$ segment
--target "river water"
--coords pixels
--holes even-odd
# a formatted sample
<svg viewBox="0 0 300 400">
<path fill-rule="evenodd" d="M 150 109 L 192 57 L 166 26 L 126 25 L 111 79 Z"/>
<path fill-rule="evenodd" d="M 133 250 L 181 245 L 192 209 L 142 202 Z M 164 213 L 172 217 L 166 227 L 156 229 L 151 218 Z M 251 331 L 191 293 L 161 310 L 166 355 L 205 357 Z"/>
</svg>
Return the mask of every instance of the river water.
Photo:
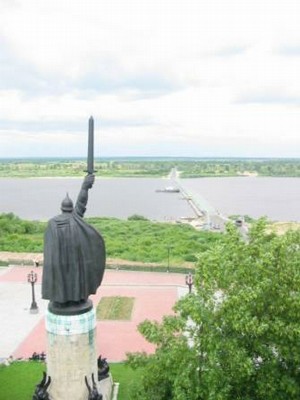
<svg viewBox="0 0 300 400">
<path fill-rule="evenodd" d="M 254 218 L 265 216 L 271 220 L 286 221 L 300 221 L 300 178 L 251 177 L 234 177 L 230 178 L 203 178 L 182 180 L 184 188 L 202 203 L 203 201 L 204 208 L 208 208 L 212 212 L 212 208 L 227 216 L 232 215 L 248 215 Z"/>
<path fill-rule="evenodd" d="M 184 216 L 195 216 L 192 210 L 180 193 L 163 193 L 155 191 L 170 185 L 170 181 L 166 179 L 136 178 L 116 178 L 106 179 L 96 178 L 95 183 L 89 194 L 89 198 L 86 216 L 95 216 L 114 217 L 124 219 L 133 214 L 139 214 L 153 220 L 163 221 L 174 220 Z M 67 191 L 75 204 L 75 201 L 83 180 L 78 178 L 59 178 L 17 179 L 0 179 L 0 212 L 12 212 L 21 217 L 27 219 L 46 220 L 60 212 L 60 205 Z"/>
<path fill-rule="evenodd" d="M 257 218 L 264 215 L 273 220 L 292 221 L 300 221 L 300 178 L 272 178 L 238 177 L 236 178 L 209 178 L 187 179 L 179 181 L 184 189 L 195 198 L 202 208 L 213 212 L 216 210 L 227 216 L 232 214 L 247 215 Z M 104 216 L 122 218 L 135 214 L 139 214 L 151 219 L 161 221 L 174 220 L 184 217 L 194 216 L 193 211 L 180 193 L 171 193 L 155 192 L 173 184 L 168 179 L 136 178 L 116 178 L 106 179 L 96 178 L 94 186 L 90 193 L 86 216 Z M 81 185 L 82 179 L 76 178 L 41 178 L 24 179 L 0 178 L 0 213 L 12 212 L 25 219 L 33 219 L 46 220 L 60 212 L 60 204 L 66 193 L 75 201 Z"/>
</svg>

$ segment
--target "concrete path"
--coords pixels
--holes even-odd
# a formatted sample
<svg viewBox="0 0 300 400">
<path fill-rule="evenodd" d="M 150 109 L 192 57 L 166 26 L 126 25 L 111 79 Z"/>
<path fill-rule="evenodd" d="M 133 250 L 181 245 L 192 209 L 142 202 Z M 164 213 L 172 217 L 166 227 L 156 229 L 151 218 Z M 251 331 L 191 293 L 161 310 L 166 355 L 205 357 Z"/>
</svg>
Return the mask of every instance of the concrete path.
<svg viewBox="0 0 300 400">
<path fill-rule="evenodd" d="M 107 270 L 101 286 L 98 290 L 97 294 L 91 297 L 95 307 L 103 296 L 127 296 L 135 298 L 131 321 L 97 321 L 97 344 L 98 352 L 112 362 L 125 360 L 127 352 L 144 351 L 149 353 L 154 351 L 154 346 L 148 343 L 137 330 L 137 324 L 146 319 L 161 321 L 163 316 L 173 313 L 172 308 L 179 297 L 189 292 L 185 286 L 185 276 L 181 274 L 176 274 L 141 272 L 117 271 Z M 30 267 L 10 267 L 0 269 L 0 359 L 6 358 L 11 355 L 15 358 L 28 358 L 35 352 L 39 353 L 43 351 L 47 352 L 44 316 L 48 302 L 41 299 L 41 288 L 40 283 L 36 285 L 36 298 L 39 308 L 39 314 L 30 314 L 29 310 L 31 302 L 31 286 L 27 281 L 27 274 L 34 268 Z M 41 282 L 42 268 L 35 268 L 34 272 L 38 273 L 38 282 Z"/>
</svg>

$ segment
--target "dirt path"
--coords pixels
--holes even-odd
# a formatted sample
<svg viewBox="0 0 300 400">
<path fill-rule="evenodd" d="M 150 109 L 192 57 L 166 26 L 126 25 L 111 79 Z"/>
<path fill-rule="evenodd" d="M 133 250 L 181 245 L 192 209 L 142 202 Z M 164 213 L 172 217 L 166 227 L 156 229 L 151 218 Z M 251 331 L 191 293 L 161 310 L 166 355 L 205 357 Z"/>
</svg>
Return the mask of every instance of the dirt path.
<svg viewBox="0 0 300 400">
<path fill-rule="evenodd" d="M 42 264 L 43 262 L 43 253 L 27 253 L 5 252 L 0 252 L 0 261 L 7 262 L 11 264 L 15 263 L 18 264 L 23 264 L 30 265 L 34 266 L 35 262 Z M 122 266 L 126 265 L 131 266 L 143 266 L 151 268 L 152 267 L 156 267 L 165 266 L 165 264 L 159 263 L 146 263 L 138 261 L 138 262 L 134 261 L 126 260 L 115 258 L 109 258 L 105 261 L 107 265 L 112 267 L 117 265 Z M 194 264 L 189 262 L 185 262 L 180 265 L 187 268 L 193 268 Z"/>
<path fill-rule="evenodd" d="M 34 261 L 36 261 L 40 263 L 43 259 L 43 253 L 26 253 L 6 252 L 0 252 L 0 260 L 6 262 L 12 263 L 14 262 L 21 263 L 23 262 L 27 264 L 32 263 L 33 265 Z"/>
<path fill-rule="evenodd" d="M 15 262 L 20 263 L 24 262 L 28 265 L 30 263 L 34 264 L 35 261 L 41 263 L 43 262 L 43 253 L 28 253 L 6 252 L 0 252 L 0 260 L 3 261 L 11 263 Z M 148 263 L 129 261 L 130 260 L 114 259 L 108 258 L 107 260 L 107 264 L 114 265 L 114 264 L 119 265 L 143 265 L 151 267 L 152 266 L 158 266 L 162 264 L 156 263 Z"/>
</svg>

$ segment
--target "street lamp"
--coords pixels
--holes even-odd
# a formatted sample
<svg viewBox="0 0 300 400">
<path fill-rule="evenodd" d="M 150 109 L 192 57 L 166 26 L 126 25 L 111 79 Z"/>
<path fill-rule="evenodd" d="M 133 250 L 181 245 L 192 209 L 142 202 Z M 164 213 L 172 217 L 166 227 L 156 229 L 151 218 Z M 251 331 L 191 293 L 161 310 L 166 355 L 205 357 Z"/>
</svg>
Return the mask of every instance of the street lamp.
<svg viewBox="0 0 300 400">
<path fill-rule="evenodd" d="M 192 291 L 192 287 L 194 283 L 192 274 L 190 272 L 188 275 L 187 273 L 185 280 L 187 286 L 188 284 L 189 292 L 190 294 Z"/>
<path fill-rule="evenodd" d="M 171 246 L 169 245 L 167 246 L 168 256 L 167 271 L 168 273 L 170 270 L 170 254 Z"/>
<path fill-rule="evenodd" d="M 34 285 L 37 281 L 37 274 L 32 271 L 27 275 L 28 283 L 31 283 L 32 291 L 32 301 L 30 309 L 30 313 L 34 314 L 37 313 L 38 313 L 38 308 L 37 304 L 35 300 L 35 294 Z"/>
</svg>

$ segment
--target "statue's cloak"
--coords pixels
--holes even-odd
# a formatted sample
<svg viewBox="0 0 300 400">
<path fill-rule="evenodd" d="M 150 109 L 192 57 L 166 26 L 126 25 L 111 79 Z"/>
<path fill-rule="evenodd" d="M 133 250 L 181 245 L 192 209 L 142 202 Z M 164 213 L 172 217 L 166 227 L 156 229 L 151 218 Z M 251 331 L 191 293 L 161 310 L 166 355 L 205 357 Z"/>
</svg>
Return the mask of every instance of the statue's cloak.
<svg viewBox="0 0 300 400">
<path fill-rule="evenodd" d="M 64 213 L 53 218 L 49 222 L 45 233 L 44 242 L 44 262 L 42 282 L 42 298 L 61 303 L 72 301 L 76 302 L 86 300 L 90 294 L 95 294 L 102 280 L 105 267 L 105 246 L 103 238 L 97 231 L 74 212 L 70 213 Z"/>
</svg>

